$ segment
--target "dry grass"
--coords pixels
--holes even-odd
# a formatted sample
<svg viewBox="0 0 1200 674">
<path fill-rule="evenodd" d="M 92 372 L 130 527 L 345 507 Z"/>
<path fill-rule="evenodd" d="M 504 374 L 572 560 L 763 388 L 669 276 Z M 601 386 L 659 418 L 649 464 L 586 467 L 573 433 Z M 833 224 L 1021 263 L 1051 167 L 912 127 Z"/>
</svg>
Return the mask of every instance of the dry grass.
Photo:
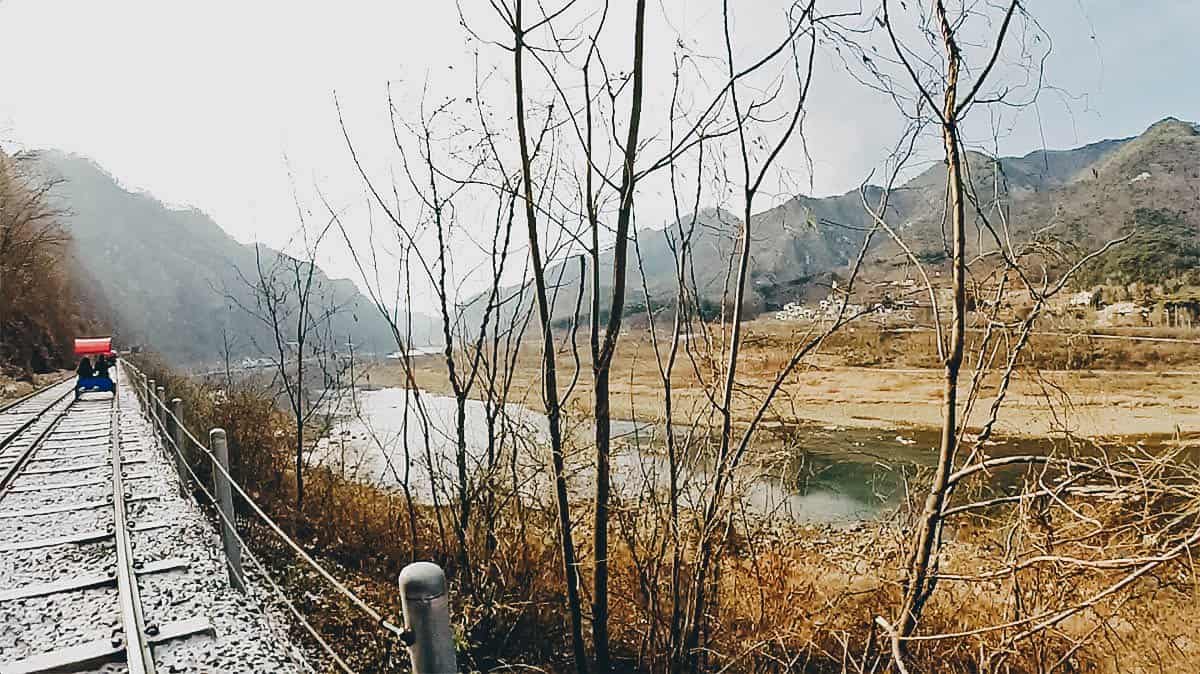
<svg viewBox="0 0 1200 674">
<path fill-rule="evenodd" d="M 481 671 L 536 668 L 552 671 L 570 671 L 567 626 L 552 510 L 546 504 L 498 513 L 495 550 L 490 550 L 481 531 L 473 529 L 470 543 L 476 576 L 472 589 L 462 586 L 453 538 L 439 535 L 436 510 L 418 506 L 414 537 L 404 499 L 398 493 L 343 479 L 320 466 L 308 472 L 309 496 L 303 513 L 295 512 L 287 421 L 259 391 L 243 390 L 219 394 L 158 369 L 149 373 L 187 401 L 189 421 L 197 428 L 220 425 L 229 429 L 236 473 L 256 499 L 335 574 L 375 606 L 397 619 L 396 573 L 412 559 L 430 559 L 445 566 L 453 583 L 453 612 L 463 664 Z M 874 616 L 891 617 L 898 603 L 905 546 L 903 518 L 897 517 L 847 530 L 746 521 L 734 527 L 716 576 L 704 670 L 735 672 L 891 672 Z M 1188 565 L 1173 561 L 1118 600 L 1100 605 L 1011 650 L 1003 672 L 1135 672 L 1200 670 L 1200 644 L 1193 639 L 1200 620 L 1194 604 L 1195 580 Z M 635 503 L 617 503 L 611 570 L 613 655 L 622 671 L 663 671 L 662 618 L 668 614 L 669 556 L 660 553 L 662 523 L 650 520 L 658 510 Z M 924 634 L 974 629 L 1000 620 L 1018 604 L 1029 609 L 1088 596 L 1120 575 L 1120 570 L 1061 574 L 1050 570 L 970 584 L 943 581 L 927 609 L 919 630 Z M 359 671 L 405 671 L 405 657 L 398 644 L 338 598 L 249 517 L 242 524 L 253 545 L 316 626 Z M 1011 561 L 1012 526 L 1054 528 L 1018 509 L 988 511 L 986 519 L 967 520 L 949 532 L 942 571 L 965 574 L 1003 567 Z M 979 672 L 980 655 L 998 643 L 995 633 L 914 644 L 910 672 Z M 1074 507 L 1115 522 L 1136 520 L 1137 503 L 1125 508 L 1079 502 Z M 1058 548 L 1059 553 L 1097 559 L 1111 545 L 1130 543 L 1112 538 Z M 576 530 L 581 560 L 590 558 L 586 526 Z M 1031 534 L 1027 549 L 1046 543 Z M 579 522 L 589 521 L 585 509 L 575 511 Z M 1046 665 L 1061 660 L 1065 665 L 1050 671 Z M 683 578 L 692 570 L 685 554 Z M 1075 640 L 1087 636 L 1087 644 L 1075 648 Z"/>
</svg>

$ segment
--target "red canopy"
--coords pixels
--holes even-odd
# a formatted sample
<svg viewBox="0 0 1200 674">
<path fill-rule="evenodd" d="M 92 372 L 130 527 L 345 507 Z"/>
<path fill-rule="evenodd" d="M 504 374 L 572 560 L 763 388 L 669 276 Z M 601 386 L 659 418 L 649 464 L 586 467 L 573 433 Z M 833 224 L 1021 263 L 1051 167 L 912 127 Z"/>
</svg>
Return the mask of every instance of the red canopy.
<svg viewBox="0 0 1200 674">
<path fill-rule="evenodd" d="M 108 354 L 112 353 L 111 344 L 111 337 L 105 337 L 101 338 L 76 338 L 74 352 L 78 356 L 101 354 Z"/>
</svg>

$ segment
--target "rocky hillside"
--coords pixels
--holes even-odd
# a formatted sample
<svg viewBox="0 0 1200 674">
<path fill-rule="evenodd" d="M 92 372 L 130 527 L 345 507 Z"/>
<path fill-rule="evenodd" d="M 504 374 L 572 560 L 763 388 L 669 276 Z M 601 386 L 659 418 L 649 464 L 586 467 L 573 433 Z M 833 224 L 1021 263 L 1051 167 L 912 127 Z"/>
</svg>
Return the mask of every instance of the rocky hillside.
<svg viewBox="0 0 1200 674">
<path fill-rule="evenodd" d="M 994 202 L 1007 203 L 1006 215 L 1014 241 L 1053 237 L 1082 253 L 1124 233 L 1135 232 L 1131 240 L 1094 266 L 1080 279 L 1089 282 L 1188 280 L 1200 262 L 1200 133 L 1195 125 L 1167 117 L 1134 138 L 1102 141 L 1071 150 L 1042 151 L 998 160 L 973 152 L 968 157 L 970 176 L 983 211 L 991 221 L 999 221 Z M 788 302 L 825 294 L 828 282 L 844 273 L 862 244 L 863 232 L 871 223 L 857 191 L 825 198 L 799 196 L 754 217 L 750 288 L 747 303 L 750 314 L 777 309 Z M 945 263 L 942 224 L 946 168 L 938 162 L 891 194 L 886 217 L 922 261 L 935 267 Z M 732 257 L 741 221 L 731 213 L 708 210 L 699 213 L 692 237 L 695 283 L 705 303 L 716 306 L 733 278 Z M 691 227 L 691 222 L 640 232 L 640 245 L 652 303 L 669 303 L 674 293 L 674 263 L 669 240 Z M 865 274 L 872 278 L 892 278 L 912 273 L 901 251 L 884 236 L 878 236 L 868 257 Z M 578 286 L 578 263 L 571 262 L 566 270 L 556 313 L 562 321 L 571 311 Z M 968 237 L 970 254 L 995 247 L 976 214 Z M 633 311 L 641 311 L 641 277 L 635 267 L 629 275 Z M 880 188 L 868 187 L 867 198 L 872 205 L 879 199 Z"/>
<path fill-rule="evenodd" d="M 232 240 L 211 218 L 196 209 L 181 210 L 168 207 L 149 195 L 128 191 L 100 167 L 85 158 L 49 151 L 39 154 L 43 172 L 63 179 L 53 193 L 66 214 L 62 223 L 72 236 L 81 274 L 93 288 L 93 295 L 103 299 L 124 344 L 146 344 L 180 363 L 211 363 L 221 359 L 227 334 L 235 356 L 254 356 L 271 344 L 266 326 L 236 306 L 255 307 L 254 295 L 246 281 L 256 279 L 255 249 Z M 395 348 L 387 325 L 350 280 L 331 280 L 317 269 L 314 284 L 321 305 L 341 308 L 332 321 L 332 333 L 339 343 L 351 338 L 361 350 L 386 352 Z M 278 253 L 264 247 L 263 260 L 274 261 Z"/>
</svg>

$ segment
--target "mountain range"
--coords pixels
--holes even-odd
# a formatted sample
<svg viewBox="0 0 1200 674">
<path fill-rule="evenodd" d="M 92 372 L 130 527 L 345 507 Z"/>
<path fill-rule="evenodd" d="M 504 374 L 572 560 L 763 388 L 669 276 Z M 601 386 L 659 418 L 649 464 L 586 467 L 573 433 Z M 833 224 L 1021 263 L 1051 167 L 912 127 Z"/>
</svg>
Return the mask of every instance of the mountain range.
<svg viewBox="0 0 1200 674">
<path fill-rule="evenodd" d="M 1192 278 L 1200 264 L 1200 133 L 1196 125 L 1167 117 L 1135 137 L 1101 141 L 1070 150 L 1039 150 L 1020 157 L 994 158 L 974 151 L 967 154 L 968 172 L 983 211 L 995 223 L 999 217 L 992 203 L 1001 201 L 1013 241 L 1053 237 L 1082 253 L 1128 232 L 1135 234 L 1078 277 L 1093 284 Z M 859 251 L 872 220 L 863 205 L 863 195 L 857 190 L 821 199 L 800 195 L 753 216 L 750 274 L 746 305 L 748 315 L 779 309 L 788 302 L 824 296 L 830 282 L 843 276 Z M 742 223 L 736 215 L 709 208 L 679 223 L 638 232 L 641 264 L 652 304 L 670 304 L 676 291 L 673 243 L 691 230 L 692 273 L 702 303 L 718 305 L 723 294 L 732 288 L 735 271 L 732 260 Z M 935 268 L 945 264 L 942 224 L 946 169 L 940 161 L 891 191 L 885 216 L 919 260 Z M 904 254 L 886 235 L 879 233 L 868 252 L 863 275 L 876 280 L 914 273 Z M 554 315 L 561 322 L 571 315 L 580 281 L 579 264 L 548 269 L 548 279 L 563 278 Z M 996 247 L 976 213 L 969 220 L 969 257 Z M 627 311 L 642 312 L 642 275 L 630 250 Z M 602 256 L 602 297 L 607 298 L 611 281 L 611 250 Z M 883 189 L 871 185 L 864 189 L 867 202 L 876 206 Z"/>
<path fill-rule="evenodd" d="M 146 344 L 180 363 L 211 363 L 220 360 L 230 339 L 232 356 L 259 356 L 272 341 L 265 326 L 240 307 L 254 307 L 255 247 L 234 241 L 213 219 L 196 209 L 170 208 L 150 195 L 128 190 L 92 160 L 47 150 L 39 156 L 46 173 L 63 180 L 54 190 L 65 211 L 64 224 L 73 237 L 87 294 L 128 344 Z M 1200 132 L 1193 124 L 1167 117 L 1136 137 L 1101 141 L 1070 150 L 1045 150 L 999 160 L 972 151 L 965 162 L 983 213 L 999 218 L 994 202 L 1006 204 L 1003 214 L 1014 240 L 1053 237 L 1083 252 L 1126 233 L 1130 239 L 1084 271 L 1080 278 L 1087 284 L 1178 281 L 1200 285 Z M 753 315 L 824 295 L 830 282 L 844 277 L 872 223 L 859 190 L 822 198 L 799 195 L 754 216 L 746 314 Z M 670 304 L 675 296 L 674 244 L 684 230 L 691 230 L 692 277 L 703 303 L 715 308 L 732 285 L 733 260 L 742 223 L 724 210 L 704 209 L 680 223 L 639 231 L 640 267 L 632 260 L 628 274 L 627 313 L 643 312 L 642 272 L 652 304 Z M 946 262 L 942 231 L 945 167 L 937 162 L 890 193 L 886 216 L 918 258 L 935 269 Z M 338 342 L 352 340 L 360 351 L 388 352 L 396 348 L 387 323 L 351 281 L 331 279 L 317 269 L 314 283 L 325 304 L 341 307 L 329 325 Z M 885 236 L 877 235 L 868 253 L 863 275 L 874 281 L 912 274 L 905 255 Z M 579 263 L 568 259 L 550 267 L 547 278 L 560 279 L 554 316 L 561 322 L 572 314 L 581 280 Z M 995 246 L 974 214 L 967 249 L 972 256 Z M 602 292 L 607 296 L 612 264 L 611 250 L 602 255 Z M 431 336 L 432 320 L 425 316 L 414 322 L 426 340 Z M 882 189 L 871 185 L 864 189 L 867 203 L 878 203 Z M 261 246 L 262 259 L 274 260 L 279 253 Z"/>
</svg>

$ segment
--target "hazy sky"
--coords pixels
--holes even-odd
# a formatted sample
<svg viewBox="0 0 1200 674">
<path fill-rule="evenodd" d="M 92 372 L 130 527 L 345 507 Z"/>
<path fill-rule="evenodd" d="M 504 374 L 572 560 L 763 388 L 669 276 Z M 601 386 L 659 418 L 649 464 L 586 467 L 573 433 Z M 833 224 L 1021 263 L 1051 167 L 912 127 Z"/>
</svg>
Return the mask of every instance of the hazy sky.
<svg viewBox="0 0 1200 674">
<path fill-rule="evenodd" d="M 90 156 L 128 186 L 147 190 L 168 203 L 193 205 L 209 213 L 236 239 L 284 245 L 296 228 L 291 183 L 307 195 L 315 184 L 335 199 L 352 200 L 361 190 L 339 131 L 332 101 L 335 89 L 358 142 L 386 157 L 389 143 L 385 86 L 390 80 L 399 97 L 413 101 L 426 81 L 433 90 L 468 92 L 472 59 L 452 1 L 360 2 L 105 0 L 0 0 L 0 142 L 6 149 L 52 147 Z M 1054 50 L 1045 67 L 1049 85 L 1036 106 L 1018 115 L 1000 148 L 1004 154 L 1021 154 L 1040 147 L 1065 148 L 1105 138 L 1133 135 L 1163 116 L 1200 119 L 1200 87 L 1195 86 L 1200 56 L 1200 3 L 1196 0 L 1028 0 L 1025 4 L 1054 40 Z M 820 56 L 806 133 L 815 171 L 802 182 L 818 195 L 839 192 L 855 187 L 882 159 L 897 135 L 891 104 L 848 79 L 832 54 Z M 649 52 L 660 74 L 667 73 L 680 26 L 686 40 L 705 39 L 692 33 L 717 30 L 720 4 L 717 0 L 653 0 Z M 735 38 L 752 47 L 782 29 L 774 2 L 737 0 Z M 346 256 L 331 252 L 325 262 L 336 275 L 354 276 Z M 507 56 L 494 50 L 482 53 L 483 62 L 506 65 Z M 482 0 L 462 0 L 469 13 L 488 7 Z M 658 79 L 650 87 L 660 100 L 670 84 Z M 650 218 L 667 210 L 649 205 Z"/>
</svg>

